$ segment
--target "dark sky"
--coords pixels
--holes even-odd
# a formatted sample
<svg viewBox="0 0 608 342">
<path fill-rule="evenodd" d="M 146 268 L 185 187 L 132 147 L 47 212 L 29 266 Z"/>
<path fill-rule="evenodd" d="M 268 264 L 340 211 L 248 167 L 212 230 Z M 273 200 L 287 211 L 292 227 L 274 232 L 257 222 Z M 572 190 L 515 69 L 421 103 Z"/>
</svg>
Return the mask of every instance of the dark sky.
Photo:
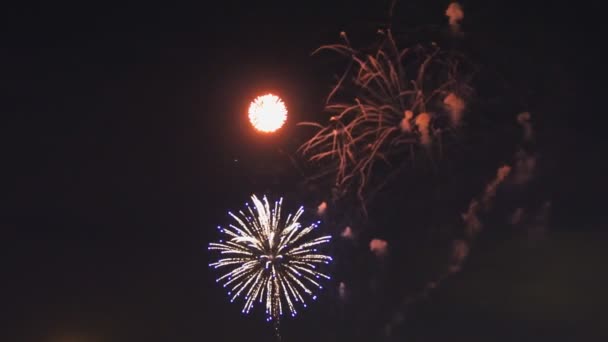
<svg viewBox="0 0 608 342">
<path fill-rule="evenodd" d="M 281 147 L 292 148 L 296 121 L 309 119 L 321 110 L 335 68 L 326 59 L 309 57 L 320 44 L 335 42 L 341 29 L 354 35 L 372 32 L 385 21 L 387 4 L 382 1 L 258 1 L 214 3 L 100 2 L 7 4 L 0 11 L 0 88 L 1 146 L 0 219 L 2 272 L 0 289 L 3 341 L 235 341 L 256 336 L 266 341 L 271 331 L 259 317 L 241 317 L 238 308 L 228 303 L 207 268 L 206 243 L 215 238 L 213 226 L 226 221 L 226 210 L 238 208 L 249 193 L 264 190 L 270 178 L 251 176 Z M 465 1 L 465 23 L 473 31 L 496 37 L 495 45 L 520 50 L 537 74 L 531 76 L 536 83 L 557 82 L 562 88 L 533 96 L 530 106 L 555 110 L 555 115 L 545 115 L 541 125 L 550 128 L 550 154 L 564 157 L 554 164 L 553 183 L 561 185 L 553 194 L 562 233 L 553 246 L 574 256 L 598 236 L 580 232 L 601 229 L 603 200 L 594 193 L 603 185 L 601 123 L 603 107 L 591 108 L 588 98 L 597 85 L 586 78 L 596 70 L 595 42 L 589 32 L 595 32 L 593 9 L 574 2 L 567 7 L 543 2 Z M 266 90 L 274 90 L 286 99 L 292 113 L 286 129 L 278 137 L 262 138 L 253 134 L 244 118 L 248 100 Z M 399 1 L 396 17 L 407 27 L 446 24 L 443 14 L 448 1 Z M 293 339 L 316 336 L 321 319 L 330 319 L 321 305 L 299 320 L 287 324 Z M 569 301 L 591 311 L 575 295 L 586 288 L 573 286 L 556 292 L 575 296 Z M 535 259 L 551 265 L 554 251 Z M 462 298 L 464 291 L 451 296 L 453 305 L 466 305 L 452 298 Z M 600 258 L 590 251 L 584 262 Z M 542 80 L 541 75 L 552 75 L 551 81 Z"/>
</svg>

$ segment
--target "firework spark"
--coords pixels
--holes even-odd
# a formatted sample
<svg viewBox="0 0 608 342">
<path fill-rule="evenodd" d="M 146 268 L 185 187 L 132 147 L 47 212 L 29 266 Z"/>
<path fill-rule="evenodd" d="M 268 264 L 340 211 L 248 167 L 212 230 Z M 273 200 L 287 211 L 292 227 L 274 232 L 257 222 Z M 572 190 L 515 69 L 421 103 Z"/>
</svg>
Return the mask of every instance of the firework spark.
<svg viewBox="0 0 608 342">
<path fill-rule="evenodd" d="M 215 268 L 228 268 L 228 271 L 217 279 L 228 291 L 231 302 L 240 297 L 244 297 L 243 313 L 249 313 L 256 302 L 265 304 L 267 320 L 278 322 L 280 316 L 287 310 L 293 316 L 297 315 L 296 302 L 306 308 L 305 297 L 316 299 L 313 289 L 322 289 L 320 278 L 330 279 L 330 277 L 318 271 L 318 265 L 328 264 L 332 258 L 317 251 L 317 246 L 330 242 L 331 236 L 324 236 L 316 238 L 308 238 L 309 234 L 318 227 L 319 221 L 303 228 L 299 220 L 304 211 L 302 207 L 293 215 L 289 214 L 283 222 L 281 215 L 282 198 L 271 207 L 265 195 L 261 201 L 257 196 L 252 195 L 253 207 L 246 205 L 247 211 L 239 211 L 238 215 L 229 213 L 237 224 L 218 228 L 228 239 L 209 244 L 209 250 L 218 251 L 222 255 L 218 261 L 209 265 Z"/>
<path fill-rule="evenodd" d="M 283 101 L 277 96 L 271 94 L 267 94 L 256 98 L 255 100 L 251 102 L 248 113 L 250 121 L 256 130 L 261 131 L 261 132 L 270 133 L 275 131 L 282 127 L 286 120 L 287 114 L 287 110 Z"/>
</svg>

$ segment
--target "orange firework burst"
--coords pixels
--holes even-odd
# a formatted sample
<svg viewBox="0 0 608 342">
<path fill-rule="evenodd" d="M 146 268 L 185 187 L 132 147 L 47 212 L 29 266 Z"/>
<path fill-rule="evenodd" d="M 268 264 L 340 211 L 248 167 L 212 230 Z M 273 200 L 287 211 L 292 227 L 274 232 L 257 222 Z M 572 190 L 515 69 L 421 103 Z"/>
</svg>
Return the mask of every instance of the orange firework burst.
<svg viewBox="0 0 608 342">
<path fill-rule="evenodd" d="M 250 121 L 256 130 L 267 133 L 273 132 L 281 128 L 286 120 L 287 114 L 287 110 L 285 104 L 278 96 L 271 94 L 267 94 L 256 98 L 250 105 L 248 113 Z"/>
</svg>

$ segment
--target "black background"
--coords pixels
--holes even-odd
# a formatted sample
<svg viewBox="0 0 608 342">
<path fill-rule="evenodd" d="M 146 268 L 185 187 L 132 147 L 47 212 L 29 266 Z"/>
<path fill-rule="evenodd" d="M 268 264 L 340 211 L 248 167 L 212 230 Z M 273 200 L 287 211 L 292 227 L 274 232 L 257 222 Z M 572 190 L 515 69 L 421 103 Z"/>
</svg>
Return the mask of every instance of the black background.
<svg viewBox="0 0 608 342">
<path fill-rule="evenodd" d="M 2 332 L 5 341 L 230 341 L 271 339 L 273 333 L 260 317 L 242 317 L 238 306 L 230 305 L 208 269 L 207 243 L 216 236 L 213 227 L 227 220 L 226 210 L 239 208 L 251 192 L 264 191 L 272 177 L 256 176 L 256 172 L 277 157 L 276 148 L 292 149 L 296 122 L 309 119 L 321 111 L 335 68 L 328 60 L 309 56 L 321 44 L 335 42 L 343 29 L 353 36 L 372 32 L 386 20 L 386 2 L 318 1 L 299 2 L 259 1 L 212 3 L 188 3 L 36 2 L 4 4 L 1 9 L 0 80 L 1 151 L 0 230 Z M 468 269 L 414 318 L 420 340 L 516 341 L 555 338 L 600 338 L 605 321 L 605 237 L 603 145 L 604 107 L 590 105 L 602 83 L 592 81 L 599 67 L 597 10 L 577 1 L 566 6 L 545 2 L 465 1 L 465 29 L 496 37 L 495 44 L 522 53 L 504 63 L 533 81 L 530 108 L 545 108 L 542 125 L 547 133 L 546 151 L 557 161 L 546 174 L 553 186 L 554 233 L 545 247 L 515 255 L 508 242 Z M 271 89 L 286 99 L 291 115 L 283 133 L 263 138 L 253 132 L 245 118 L 246 106 L 252 97 Z M 285 325 L 286 340 L 332 339 L 334 322 L 328 298 Z M 406 26 L 445 25 L 447 1 L 400 1 L 395 18 Z"/>
</svg>

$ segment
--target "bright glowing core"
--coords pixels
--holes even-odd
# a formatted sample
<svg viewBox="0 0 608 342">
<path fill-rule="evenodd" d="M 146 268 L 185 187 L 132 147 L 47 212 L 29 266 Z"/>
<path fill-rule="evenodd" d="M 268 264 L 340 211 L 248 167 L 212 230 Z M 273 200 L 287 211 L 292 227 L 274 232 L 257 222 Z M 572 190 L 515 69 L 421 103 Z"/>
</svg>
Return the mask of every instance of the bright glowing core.
<svg viewBox="0 0 608 342">
<path fill-rule="evenodd" d="M 251 102 L 248 113 L 250 121 L 256 130 L 267 133 L 273 132 L 282 127 L 286 120 L 287 114 L 287 110 L 285 104 L 279 97 L 272 94 L 269 94 L 260 96 Z"/>
</svg>

